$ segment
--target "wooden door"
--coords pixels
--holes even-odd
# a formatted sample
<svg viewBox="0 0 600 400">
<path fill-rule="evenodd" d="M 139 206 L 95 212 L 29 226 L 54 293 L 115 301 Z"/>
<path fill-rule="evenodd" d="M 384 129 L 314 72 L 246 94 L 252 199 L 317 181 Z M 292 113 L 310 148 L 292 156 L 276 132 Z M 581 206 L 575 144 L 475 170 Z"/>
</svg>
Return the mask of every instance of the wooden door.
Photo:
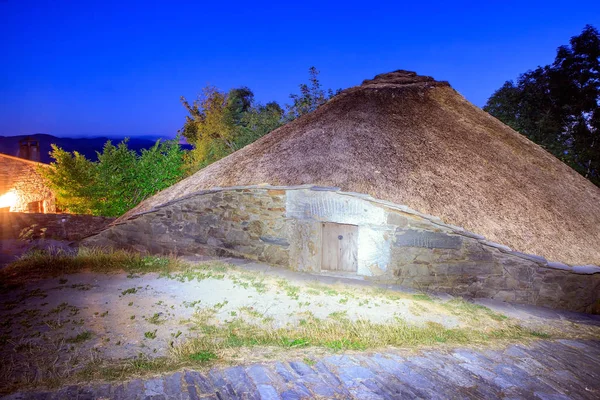
<svg viewBox="0 0 600 400">
<path fill-rule="evenodd" d="M 322 223 L 322 261 L 321 270 L 357 272 L 357 247 L 358 227 L 353 225 L 330 223 Z"/>
</svg>

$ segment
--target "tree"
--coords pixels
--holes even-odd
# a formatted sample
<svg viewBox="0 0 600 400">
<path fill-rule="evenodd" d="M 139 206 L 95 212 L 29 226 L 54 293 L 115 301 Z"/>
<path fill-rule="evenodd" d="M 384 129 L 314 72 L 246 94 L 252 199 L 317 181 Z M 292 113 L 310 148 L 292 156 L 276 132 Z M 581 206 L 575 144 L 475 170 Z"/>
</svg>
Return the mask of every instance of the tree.
<svg viewBox="0 0 600 400">
<path fill-rule="evenodd" d="M 312 66 L 309 70 L 309 84 L 300 84 L 300 94 L 289 95 L 294 104 L 286 106 L 286 112 L 275 102 L 270 102 L 264 105 L 255 102 L 253 92 L 247 87 L 235 88 L 226 93 L 210 86 L 205 88 L 200 96 L 191 104 L 182 96 L 181 101 L 188 112 L 184 125 L 180 131 L 183 136 L 194 148 L 188 155 L 186 164 L 190 174 L 240 149 L 281 126 L 285 123 L 313 111 L 333 97 L 339 90 L 335 93 L 331 90 L 323 90 L 318 79 L 319 71 Z"/>
<path fill-rule="evenodd" d="M 105 143 L 102 153 L 98 152 L 98 161 L 93 163 L 77 152 L 69 153 L 53 144 L 51 155 L 54 160 L 50 168 L 40 168 L 40 172 L 57 195 L 57 202 L 60 207 L 74 213 L 110 216 L 120 216 L 148 197 L 180 180 L 184 175 L 183 165 L 185 152 L 180 147 L 177 140 L 157 141 L 153 147 L 142 150 L 140 154 L 128 148 L 127 139 L 115 146 L 109 140 Z"/>
<path fill-rule="evenodd" d="M 314 111 L 320 106 L 324 104 L 330 99 L 340 92 L 339 88 L 336 92 L 330 89 L 326 91 L 322 89 L 318 76 L 320 72 L 313 66 L 309 68 L 309 84 L 303 83 L 299 85 L 300 90 L 300 94 L 291 94 L 290 97 L 292 101 L 292 104 L 286 106 L 287 110 L 286 118 L 290 121 L 297 118 Z"/>
<path fill-rule="evenodd" d="M 206 87 L 201 97 L 190 106 L 186 99 L 182 97 L 182 103 L 190 113 L 182 130 L 182 134 L 190 144 L 194 145 L 193 155 L 194 159 L 207 165 L 235 151 L 234 140 L 236 133 L 234 111 L 239 105 L 240 99 L 233 99 L 230 103 L 226 94 L 213 87 Z M 232 109 L 228 109 L 228 105 L 232 105 Z"/>
<path fill-rule="evenodd" d="M 56 160 L 52 163 L 50 168 L 38 168 L 38 172 L 47 180 L 49 186 L 54 192 L 57 198 L 57 206 L 73 213 L 83 214 L 90 213 L 93 207 L 91 200 L 94 196 L 97 179 L 95 164 L 87 159 L 81 154 L 77 152 L 70 153 L 52 144 L 51 156 Z"/>
<path fill-rule="evenodd" d="M 264 106 L 255 103 L 253 91 L 246 87 L 236 88 L 224 93 L 213 87 L 206 87 L 199 98 L 191 104 L 183 97 L 181 99 L 182 103 L 189 113 L 181 132 L 188 142 L 194 146 L 187 163 L 193 171 L 208 165 L 249 144 L 266 134 L 282 125 L 283 110 L 277 103 L 271 102 Z"/>
<path fill-rule="evenodd" d="M 600 186 L 600 34 L 596 28 L 587 25 L 579 36 L 572 37 L 569 45 L 559 47 L 554 63 L 520 75 L 516 83 L 508 81 L 490 97 L 484 109 L 497 118 L 542 146 L 596 184 Z"/>
<path fill-rule="evenodd" d="M 572 38 L 569 46 L 563 46 L 559 47 L 556 58 L 552 66 L 553 80 L 552 94 L 557 100 L 563 111 L 568 138 L 573 157 L 573 161 L 579 170 L 588 178 L 598 180 L 600 172 L 600 34 L 596 28 L 588 24 L 581 34 Z"/>
<path fill-rule="evenodd" d="M 242 148 L 283 125 L 283 119 L 284 111 L 277 102 L 270 102 L 265 105 L 257 105 L 249 109 L 243 116 L 241 123 L 241 133 L 236 141 L 237 147 Z"/>
</svg>

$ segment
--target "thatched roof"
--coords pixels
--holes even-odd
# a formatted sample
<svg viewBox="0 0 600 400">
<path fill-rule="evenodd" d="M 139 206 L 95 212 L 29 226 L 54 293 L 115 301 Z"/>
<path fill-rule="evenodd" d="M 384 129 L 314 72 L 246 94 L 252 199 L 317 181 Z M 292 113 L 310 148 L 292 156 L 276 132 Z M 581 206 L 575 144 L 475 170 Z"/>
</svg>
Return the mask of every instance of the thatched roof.
<svg viewBox="0 0 600 400">
<path fill-rule="evenodd" d="M 124 216 L 124 220 L 137 213 L 197 191 L 217 186 L 221 187 L 267 183 L 274 185 L 314 184 L 339 187 L 347 191 L 367 193 L 374 197 L 406 205 L 421 212 L 441 217 L 445 222 L 460 226 L 517 250 L 572 264 L 600 263 L 600 189 L 540 147 L 469 102 L 447 84 L 406 71 L 397 71 L 364 81 L 362 85 L 345 90 L 316 111 L 280 128 L 241 150 L 215 163 L 147 200 Z"/>
</svg>

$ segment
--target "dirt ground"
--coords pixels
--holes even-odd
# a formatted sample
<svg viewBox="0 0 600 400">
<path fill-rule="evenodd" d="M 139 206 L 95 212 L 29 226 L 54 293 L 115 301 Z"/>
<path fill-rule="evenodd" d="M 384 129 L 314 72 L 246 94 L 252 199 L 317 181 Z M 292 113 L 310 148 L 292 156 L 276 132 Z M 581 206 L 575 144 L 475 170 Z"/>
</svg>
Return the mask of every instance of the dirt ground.
<svg viewBox="0 0 600 400">
<path fill-rule="evenodd" d="M 83 332 L 90 332 L 91 336 L 80 344 L 80 348 L 86 350 L 92 349 L 109 358 L 131 358 L 141 353 L 158 356 L 165 355 L 172 341 L 181 341 L 196 333 L 189 330 L 195 326 L 191 319 L 198 310 L 215 309 L 215 319 L 224 323 L 237 317 L 254 318 L 258 316 L 276 328 L 288 325 L 295 325 L 309 313 L 320 319 L 342 314 L 353 320 L 364 319 L 377 323 L 384 323 L 399 317 L 413 324 L 422 325 L 428 322 L 436 322 L 450 328 L 460 326 L 458 317 L 448 314 L 423 313 L 423 306 L 432 307 L 432 301 L 413 299 L 410 293 L 405 298 L 389 299 L 384 290 L 375 296 L 371 287 L 359 288 L 341 285 L 333 286 L 285 280 L 252 272 L 232 271 L 222 273 L 217 270 L 211 277 L 176 275 L 170 278 L 151 274 L 142 275 L 81 273 L 42 281 L 2 295 L 0 317 L 2 321 L 2 337 L 29 344 L 72 338 Z M 146 332 L 155 332 L 155 337 L 147 338 Z"/>
<path fill-rule="evenodd" d="M 151 358 L 167 356 L 172 349 L 199 335 L 200 316 L 210 314 L 211 325 L 222 326 L 241 321 L 271 329 L 299 326 L 311 317 L 324 321 L 340 318 L 383 324 L 401 320 L 412 326 L 426 327 L 432 323 L 445 328 L 470 328 L 477 329 L 502 327 L 507 319 L 533 329 L 557 330 L 573 336 L 600 337 L 600 320 L 572 313 L 561 313 L 537 308 L 517 307 L 487 303 L 489 308 L 478 310 L 478 316 L 453 305 L 453 298 L 447 295 L 439 297 L 390 286 L 374 285 L 361 281 L 303 274 L 244 261 L 228 259 L 210 263 L 210 267 L 198 271 L 177 273 L 167 276 L 150 273 L 144 275 L 80 273 L 34 282 L 3 292 L 0 297 L 0 356 L 4 362 L 0 369 L 0 381 L 20 387 L 67 376 L 91 363 L 100 360 L 126 360 L 144 356 Z"/>
</svg>

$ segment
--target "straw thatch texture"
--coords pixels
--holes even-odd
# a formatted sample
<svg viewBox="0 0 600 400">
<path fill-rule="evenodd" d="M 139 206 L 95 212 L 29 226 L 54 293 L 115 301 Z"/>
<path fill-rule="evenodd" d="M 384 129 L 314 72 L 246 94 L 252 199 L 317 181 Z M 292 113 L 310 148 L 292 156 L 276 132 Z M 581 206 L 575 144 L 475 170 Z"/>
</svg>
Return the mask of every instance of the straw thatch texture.
<svg viewBox="0 0 600 400">
<path fill-rule="evenodd" d="M 445 222 L 464 227 L 520 251 L 541 255 L 549 259 L 575 264 L 600 263 L 600 190 L 549 153 L 467 101 L 446 83 L 401 70 L 366 81 L 362 85 L 344 91 L 314 112 L 283 127 L 149 199 L 125 215 L 123 219 L 171 200 L 206 188 L 266 183 L 277 185 L 313 184 L 339 187 L 347 191 L 367 193 L 374 197 L 406 205 L 421 212 L 441 217 Z"/>
</svg>

